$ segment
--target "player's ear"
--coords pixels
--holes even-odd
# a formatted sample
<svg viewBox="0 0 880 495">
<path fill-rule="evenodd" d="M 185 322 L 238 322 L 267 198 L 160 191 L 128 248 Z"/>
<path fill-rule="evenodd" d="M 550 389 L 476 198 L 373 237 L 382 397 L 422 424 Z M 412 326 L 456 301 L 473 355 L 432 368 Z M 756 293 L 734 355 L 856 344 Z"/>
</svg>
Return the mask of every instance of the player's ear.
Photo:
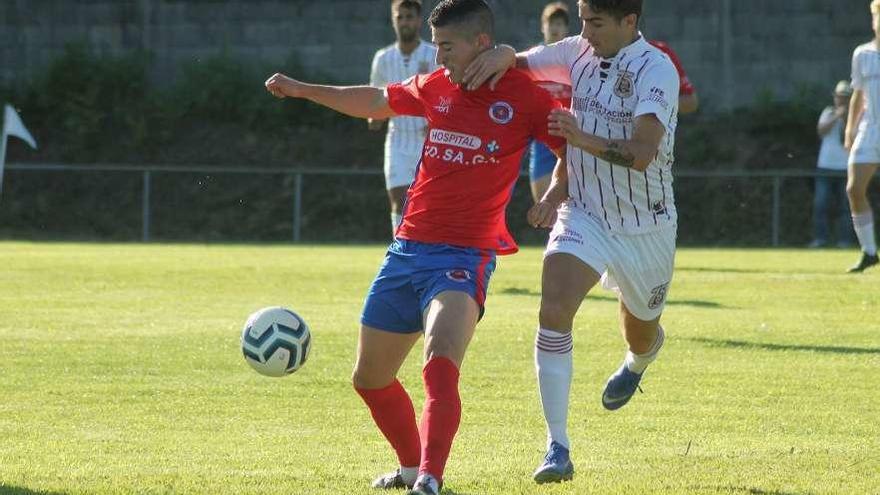
<svg viewBox="0 0 880 495">
<path fill-rule="evenodd" d="M 480 33 L 477 37 L 477 46 L 481 49 L 485 49 L 492 48 L 494 45 L 490 36 L 486 33 Z"/>
<path fill-rule="evenodd" d="M 622 22 L 629 28 L 638 28 L 638 14 L 628 14 L 622 18 Z"/>
</svg>

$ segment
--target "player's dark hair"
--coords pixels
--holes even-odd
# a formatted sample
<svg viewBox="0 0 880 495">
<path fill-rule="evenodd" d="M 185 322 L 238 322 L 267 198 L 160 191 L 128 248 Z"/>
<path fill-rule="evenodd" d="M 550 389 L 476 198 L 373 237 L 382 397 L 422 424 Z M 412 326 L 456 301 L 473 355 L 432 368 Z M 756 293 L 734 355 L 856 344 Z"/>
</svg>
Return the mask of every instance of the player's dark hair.
<svg viewBox="0 0 880 495">
<path fill-rule="evenodd" d="M 422 10 L 422 4 L 421 0 L 391 0 L 391 7 L 397 6 L 400 8 L 407 8 L 415 10 L 416 12 L 420 14 Z"/>
<path fill-rule="evenodd" d="M 643 0 L 579 0 L 583 3 L 588 5 L 591 9 L 597 13 L 607 13 L 619 21 L 628 15 L 635 14 L 640 19 L 642 15 Z"/>
<path fill-rule="evenodd" d="M 570 14 L 568 6 L 564 2 L 558 1 L 557 2 L 553 2 L 545 6 L 542 13 L 542 22 L 551 22 L 557 19 L 563 21 L 567 26 L 570 22 Z"/>
<path fill-rule="evenodd" d="M 490 7 L 484 0 L 443 0 L 436 5 L 429 17 L 429 21 L 432 27 L 439 28 L 455 25 L 467 25 L 471 30 L 471 34 L 476 35 L 485 33 L 494 41 L 494 17 Z"/>
</svg>

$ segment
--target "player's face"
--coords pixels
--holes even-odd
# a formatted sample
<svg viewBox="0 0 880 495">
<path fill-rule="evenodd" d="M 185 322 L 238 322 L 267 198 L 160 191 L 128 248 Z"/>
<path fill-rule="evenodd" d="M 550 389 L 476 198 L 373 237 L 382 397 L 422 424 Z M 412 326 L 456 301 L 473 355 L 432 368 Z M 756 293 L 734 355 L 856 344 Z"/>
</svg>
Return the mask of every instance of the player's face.
<svg viewBox="0 0 880 495">
<path fill-rule="evenodd" d="M 555 18 L 542 23 L 542 31 L 545 43 L 548 44 L 554 43 L 563 39 L 568 36 L 568 24 L 563 20 L 559 18 Z"/>
<path fill-rule="evenodd" d="M 491 47 L 490 37 L 486 34 L 473 35 L 467 28 L 453 25 L 444 27 L 432 27 L 432 41 L 438 47 L 436 63 L 446 68 L 446 74 L 454 84 L 461 84 L 465 70 L 474 59 L 482 52 Z"/>
<path fill-rule="evenodd" d="M 849 107 L 850 97 L 844 94 L 834 94 L 834 103 L 836 107 Z"/>
<path fill-rule="evenodd" d="M 400 7 L 396 4 L 392 9 L 392 21 L 395 32 L 399 41 L 406 42 L 412 42 L 417 38 L 421 23 L 421 18 L 416 10 L 408 7 Z"/>
<path fill-rule="evenodd" d="M 633 35 L 637 32 L 636 28 L 637 18 L 635 14 L 628 15 L 619 20 L 609 13 L 600 13 L 593 10 L 587 2 L 580 0 L 579 5 L 579 13 L 583 26 L 582 36 L 589 41 L 598 55 L 605 58 L 610 58 L 614 56 L 624 47 L 631 43 Z"/>
</svg>

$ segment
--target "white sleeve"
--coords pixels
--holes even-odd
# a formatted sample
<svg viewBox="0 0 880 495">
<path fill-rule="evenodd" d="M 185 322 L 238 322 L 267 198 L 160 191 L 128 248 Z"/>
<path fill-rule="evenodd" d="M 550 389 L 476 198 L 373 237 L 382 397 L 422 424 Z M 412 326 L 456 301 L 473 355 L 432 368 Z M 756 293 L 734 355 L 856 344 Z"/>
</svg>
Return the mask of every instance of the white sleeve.
<svg viewBox="0 0 880 495">
<path fill-rule="evenodd" d="M 634 118 L 653 113 L 663 125 L 669 133 L 674 132 L 673 120 L 677 111 L 680 81 L 677 71 L 669 59 L 665 59 L 652 61 L 645 69 L 636 82 L 636 95 L 638 99 L 634 113 Z"/>
<path fill-rule="evenodd" d="M 861 50 L 857 48 L 853 53 L 852 66 L 851 85 L 854 90 L 862 90 L 864 86 L 864 78 L 859 65 L 859 57 Z"/>
<path fill-rule="evenodd" d="M 535 80 L 554 82 L 571 85 L 571 65 L 580 54 L 577 50 L 581 47 L 580 35 L 570 37 L 549 45 L 538 45 L 525 53 L 529 71 Z"/>
<path fill-rule="evenodd" d="M 822 112 L 819 118 L 818 125 L 821 126 L 827 125 L 831 123 L 835 120 L 834 115 L 834 111 L 833 107 L 826 107 Z"/>
<path fill-rule="evenodd" d="M 382 51 L 380 51 L 375 54 L 372 62 L 370 80 L 370 85 L 376 87 L 385 87 L 388 83 L 386 76 L 382 72 L 381 55 Z"/>
</svg>

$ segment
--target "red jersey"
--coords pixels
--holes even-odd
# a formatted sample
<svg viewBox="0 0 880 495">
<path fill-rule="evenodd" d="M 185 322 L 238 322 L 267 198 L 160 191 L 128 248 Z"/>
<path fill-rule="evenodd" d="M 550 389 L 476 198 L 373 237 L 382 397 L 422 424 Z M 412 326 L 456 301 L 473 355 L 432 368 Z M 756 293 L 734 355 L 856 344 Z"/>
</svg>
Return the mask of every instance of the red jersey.
<svg viewBox="0 0 880 495">
<path fill-rule="evenodd" d="M 680 82 L 679 95 L 694 95 L 695 89 L 684 70 L 680 60 L 677 55 L 667 43 L 655 40 L 649 40 L 649 43 L 662 51 L 669 56 L 677 71 L 679 76 Z"/>
<path fill-rule="evenodd" d="M 550 136 L 548 132 L 548 114 L 560 106 L 546 91 L 540 88 L 520 70 L 509 70 L 492 91 L 485 84 L 475 91 L 467 91 L 452 83 L 441 69 L 431 74 L 415 76 L 404 82 L 389 85 L 386 90 L 389 107 L 397 114 L 426 117 L 428 124 L 428 131 L 415 179 L 408 191 L 403 219 L 396 233 L 396 237 L 417 241 L 493 250 L 501 254 L 511 254 L 517 251 L 517 246 L 506 225 L 505 211 L 519 173 L 522 155 L 530 139 L 538 139 L 554 150 L 565 146 L 565 139 Z"/>
<path fill-rule="evenodd" d="M 550 93 L 553 98 L 560 102 L 563 107 L 567 109 L 571 107 L 572 89 L 570 85 L 549 81 L 537 81 L 538 85 Z"/>
</svg>

